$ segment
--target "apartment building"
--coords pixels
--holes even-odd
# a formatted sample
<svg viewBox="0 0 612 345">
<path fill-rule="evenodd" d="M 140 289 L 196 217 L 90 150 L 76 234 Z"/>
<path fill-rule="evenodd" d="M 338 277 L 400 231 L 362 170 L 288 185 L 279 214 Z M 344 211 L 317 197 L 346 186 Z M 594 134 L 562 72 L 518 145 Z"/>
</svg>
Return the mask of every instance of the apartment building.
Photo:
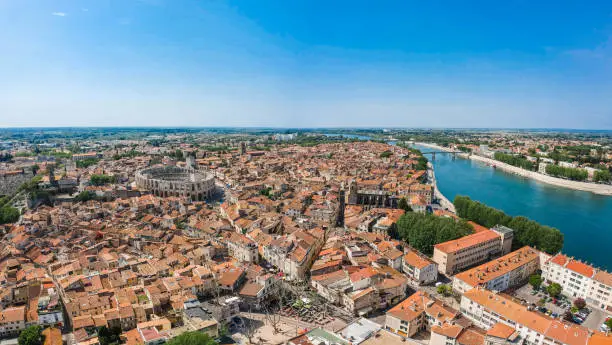
<svg viewBox="0 0 612 345">
<path fill-rule="evenodd" d="M 248 262 L 259 263 L 259 255 L 257 243 L 244 235 L 233 232 L 231 232 L 226 240 L 226 242 L 228 249 L 229 255 L 242 262 Z"/>
<path fill-rule="evenodd" d="M 612 274 L 561 254 L 557 254 L 545 262 L 542 266 L 542 278 L 549 283 L 555 282 L 561 285 L 563 293 L 574 298 L 582 297 L 591 306 L 612 313 Z"/>
<path fill-rule="evenodd" d="M 17 335 L 26 328 L 25 306 L 18 307 L 13 307 L 5 309 L 0 312 L 0 337 L 4 337 L 15 336 Z"/>
<path fill-rule="evenodd" d="M 485 334 L 482 330 L 475 327 L 471 327 L 465 328 L 458 324 L 449 323 L 442 326 L 433 326 L 431 329 L 431 337 L 428 345 L 485 345 Z"/>
<path fill-rule="evenodd" d="M 441 326 L 446 323 L 455 320 L 460 317 L 460 313 L 449 306 L 431 296 L 423 291 L 418 291 L 391 309 L 386 314 L 385 328 L 389 331 L 404 337 L 411 337 L 420 331 L 429 329 L 433 326 Z"/>
<path fill-rule="evenodd" d="M 504 256 L 468 270 L 458 274 L 453 277 L 453 289 L 459 293 L 463 293 L 476 287 L 484 287 L 490 290 L 503 291 L 511 287 L 517 286 L 527 281 L 528 277 L 536 271 L 539 267 L 539 251 L 527 246 L 524 247 Z"/>
<path fill-rule="evenodd" d="M 612 335 L 597 332 L 575 324 L 566 323 L 531 310 L 526 306 L 514 301 L 508 296 L 481 288 L 477 288 L 466 292 L 462 297 L 461 304 L 461 313 L 474 322 L 476 326 L 489 330 L 495 328 L 497 324 L 501 323 L 513 328 L 518 331 L 525 345 L 612 345 Z"/>
<path fill-rule="evenodd" d="M 438 265 L 430 259 L 414 250 L 411 250 L 402 257 L 402 271 L 419 284 L 419 285 L 435 283 L 437 281 L 438 271 Z"/>
<path fill-rule="evenodd" d="M 503 247 L 502 238 L 497 232 L 487 229 L 483 231 L 478 231 L 473 234 L 449 241 L 434 245 L 433 261 L 437 263 L 439 272 L 444 274 L 451 275 L 455 274 L 465 269 L 490 260 L 494 257 L 505 254 L 501 251 Z"/>
</svg>

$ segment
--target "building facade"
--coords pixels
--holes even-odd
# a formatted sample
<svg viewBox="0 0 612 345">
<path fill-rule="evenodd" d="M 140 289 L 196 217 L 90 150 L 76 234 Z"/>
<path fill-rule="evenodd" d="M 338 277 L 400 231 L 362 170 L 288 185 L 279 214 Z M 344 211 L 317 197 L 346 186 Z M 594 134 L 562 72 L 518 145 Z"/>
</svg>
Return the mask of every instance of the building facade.
<svg viewBox="0 0 612 345">
<path fill-rule="evenodd" d="M 136 173 L 136 185 L 141 188 L 151 191 L 154 195 L 162 197 L 186 197 L 196 201 L 202 201 L 211 197 L 214 191 L 215 183 L 215 177 L 211 174 L 174 166 L 156 167 L 144 169 Z"/>
<path fill-rule="evenodd" d="M 555 282 L 561 285 L 563 293 L 573 298 L 583 298 L 591 306 L 612 313 L 612 274 L 561 254 L 558 254 L 545 262 L 542 266 L 542 278 L 549 283 Z"/>
<path fill-rule="evenodd" d="M 511 287 L 517 286 L 525 283 L 528 279 L 539 267 L 539 251 L 527 246 L 524 247 L 504 256 L 458 274 L 453 277 L 453 289 L 459 293 L 463 293 L 476 287 L 484 287 L 490 290 L 503 291 Z"/>
</svg>

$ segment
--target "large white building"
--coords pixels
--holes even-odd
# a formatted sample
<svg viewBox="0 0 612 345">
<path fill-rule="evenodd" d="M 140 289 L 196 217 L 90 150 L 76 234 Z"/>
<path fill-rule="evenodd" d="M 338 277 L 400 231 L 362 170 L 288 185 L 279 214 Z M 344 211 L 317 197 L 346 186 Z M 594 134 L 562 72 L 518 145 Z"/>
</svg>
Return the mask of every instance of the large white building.
<svg viewBox="0 0 612 345">
<path fill-rule="evenodd" d="M 593 267 L 587 264 L 561 254 L 557 254 L 542 265 L 542 278 L 549 283 L 555 282 L 561 285 L 563 294 L 570 297 L 577 298 L 577 297 L 584 298 L 588 305 L 607 311 L 612 314 L 612 274 L 607 272 Z"/>
<path fill-rule="evenodd" d="M 612 335 L 590 330 L 584 327 L 554 319 L 537 312 L 529 310 L 528 307 L 514 301 L 508 296 L 480 288 L 467 291 L 462 297 L 461 304 L 461 313 L 472 321 L 477 326 L 486 330 L 499 323 L 512 327 L 518 331 L 525 345 L 612 345 Z"/>
<path fill-rule="evenodd" d="M 420 285 L 423 284 L 429 284 L 437 282 L 438 272 L 438 267 L 436 263 L 416 251 L 411 250 L 402 257 L 402 271 Z"/>
<path fill-rule="evenodd" d="M 490 290 L 503 291 L 511 287 L 517 286 L 526 282 L 529 276 L 533 274 L 539 267 L 539 262 L 540 252 L 528 246 L 525 246 L 500 258 L 492 260 L 486 263 L 460 273 L 453 277 L 453 289 L 459 293 L 463 293 L 476 287 L 484 287 Z"/>
</svg>

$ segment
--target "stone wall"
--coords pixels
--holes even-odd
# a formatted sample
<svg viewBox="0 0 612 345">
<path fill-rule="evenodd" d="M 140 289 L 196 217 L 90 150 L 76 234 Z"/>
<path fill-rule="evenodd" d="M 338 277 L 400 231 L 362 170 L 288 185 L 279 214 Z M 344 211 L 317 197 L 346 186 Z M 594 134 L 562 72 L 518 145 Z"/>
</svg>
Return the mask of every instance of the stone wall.
<svg viewBox="0 0 612 345">
<path fill-rule="evenodd" d="M 24 173 L 4 175 L 0 175 L 0 195 L 10 195 L 14 193 L 18 188 L 22 184 L 31 180 L 34 175 L 30 172 L 24 172 Z"/>
</svg>

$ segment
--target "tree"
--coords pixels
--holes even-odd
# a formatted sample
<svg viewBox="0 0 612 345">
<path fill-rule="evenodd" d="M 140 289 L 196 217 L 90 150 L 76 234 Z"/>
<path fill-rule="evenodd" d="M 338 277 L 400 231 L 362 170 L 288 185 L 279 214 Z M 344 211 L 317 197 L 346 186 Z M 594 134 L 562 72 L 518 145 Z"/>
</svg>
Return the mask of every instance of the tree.
<svg viewBox="0 0 612 345">
<path fill-rule="evenodd" d="M 446 297 L 450 296 L 452 292 L 452 288 L 448 285 L 444 284 L 437 286 L 437 292 L 442 295 Z"/>
<path fill-rule="evenodd" d="M 76 163 L 77 168 L 86 168 L 90 166 L 94 165 L 98 163 L 99 159 L 95 158 L 85 158 L 87 159 L 79 160 Z"/>
<path fill-rule="evenodd" d="M 563 315 L 563 319 L 566 321 L 571 321 L 569 322 L 573 321 L 573 315 L 571 311 L 567 310 L 568 311 L 565 311 Z"/>
<path fill-rule="evenodd" d="M 401 216 L 396 225 L 397 229 L 397 235 L 402 239 L 408 242 L 411 246 L 425 254 L 433 254 L 433 245 L 458 238 L 474 232 L 472 226 L 462 219 L 458 221 L 451 218 L 435 216 L 435 215 L 410 212 Z"/>
<path fill-rule="evenodd" d="M 88 191 L 84 191 L 80 193 L 74 198 L 75 203 L 76 202 L 84 202 L 95 199 L 96 195 L 94 192 Z"/>
<path fill-rule="evenodd" d="M 213 338 L 212 338 L 207 334 L 201 332 L 195 331 L 190 332 L 186 332 L 174 338 L 173 338 L 166 342 L 167 345 L 217 345 Z"/>
<path fill-rule="evenodd" d="M 412 212 L 413 210 L 408 203 L 405 197 L 403 197 L 399 200 L 398 204 L 398 208 L 403 210 L 406 212 Z"/>
<path fill-rule="evenodd" d="M 610 318 L 609 318 L 604 322 L 608 328 L 608 329 L 612 330 L 612 317 Z"/>
<path fill-rule="evenodd" d="M 278 334 L 281 330 L 280 326 L 281 320 L 280 310 L 289 302 L 290 293 L 284 286 L 282 281 L 277 282 L 278 286 L 277 293 L 273 295 L 277 300 L 273 301 L 273 303 L 266 303 L 263 309 L 266 319 L 272 327 L 274 334 Z"/>
<path fill-rule="evenodd" d="M 612 175 L 609 170 L 599 170 L 595 171 L 593 179 L 596 182 L 608 182 L 612 181 Z"/>
<path fill-rule="evenodd" d="M 466 196 L 457 196 L 454 200 L 454 205 L 457 211 L 458 216 L 489 228 L 499 224 L 514 229 L 513 249 L 517 249 L 527 245 L 531 246 L 550 254 L 555 254 L 559 252 L 563 245 L 564 236 L 558 229 L 542 225 L 534 221 L 522 216 L 513 217 L 508 215 L 501 211 L 488 206 L 477 201 L 472 200 Z"/>
<path fill-rule="evenodd" d="M 580 310 L 586 307 L 586 301 L 582 298 L 576 298 L 573 303 L 574 306 Z"/>
<path fill-rule="evenodd" d="M 100 186 L 111 183 L 116 183 L 116 177 L 102 174 L 92 174 L 90 178 L 90 183 L 95 186 Z"/>
<path fill-rule="evenodd" d="M 529 283 L 536 291 L 541 285 L 543 280 L 542 280 L 541 276 L 537 274 L 534 274 L 529 277 Z"/>
<path fill-rule="evenodd" d="M 119 344 L 120 340 L 121 328 L 117 327 L 113 327 L 109 329 L 107 326 L 103 326 L 98 329 L 98 336 L 100 345 L 108 345 Z"/>
<path fill-rule="evenodd" d="M 0 208 L 0 224 L 14 223 L 18 220 L 20 215 L 19 210 L 9 205 L 5 205 Z"/>
<path fill-rule="evenodd" d="M 494 155 L 495 160 L 497 160 L 508 164 L 528 170 L 533 171 L 535 164 L 522 156 L 518 156 L 506 154 L 497 151 Z"/>
<path fill-rule="evenodd" d="M 38 325 L 28 327 L 19 334 L 18 341 L 18 345 L 42 345 L 43 341 L 42 331 L 42 327 Z"/>
<path fill-rule="evenodd" d="M 547 174 L 557 177 L 561 177 L 566 178 L 571 180 L 584 181 L 588 178 L 588 172 L 584 169 L 566 167 L 562 167 L 557 165 L 548 164 L 545 169 Z"/>
<path fill-rule="evenodd" d="M 548 294 L 552 297 L 556 297 L 560 295 L 562 290 L 562 287 L 557 283 L 553 283 L 546 287 L 546 289 Z"/>
</svg>

